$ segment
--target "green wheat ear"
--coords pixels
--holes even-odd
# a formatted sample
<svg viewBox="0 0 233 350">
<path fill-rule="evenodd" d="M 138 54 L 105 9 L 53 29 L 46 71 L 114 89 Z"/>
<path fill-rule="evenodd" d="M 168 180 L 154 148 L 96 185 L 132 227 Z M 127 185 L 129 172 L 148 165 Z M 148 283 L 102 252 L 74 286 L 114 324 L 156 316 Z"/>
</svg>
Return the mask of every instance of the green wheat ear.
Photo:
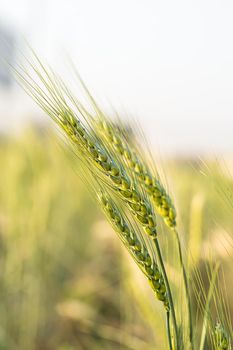
<svg viewBox="0 0 233 350">
<path fill-rule="evenodd" d="M 168 223 L 175 228 L 175 211 L 172 209 L 171 202 L 159 183 L 150 182 L 150 174 L 148 169 L 149 176 L 145 177 L 145 170 L 140 168 L 140 161 L 134 164 L 134 171 L 141 176 L 136 176 L 132 171 L 128 173 L 128 163 L 122 162 L 117 152 L 111 152 L 111 142 L 106 142 L 100 137 L 92 122 L 93 118 L 70 93 L 61 80 L 54 73 L 46 70 L 39 60 L 39 68 L 33 68 L 39 81 L 37 84 L 27 72 L 17 72 L 18 77 L 23 87 L 29 94 L 39 105 L 55 122 L 64 132 L 67 140 L 70 144 L 72 149 L 89 169 L 96 179 L 101 182 L 101 186 L 111 189 L 114 195 L 122 201 L 132 214 L 133 218 L 153 240 L 153 245 L 162 275 L 158 280 L 156 264 L 147 267 L 142 264 L 142 260 L 146 257 L 141 255 L 141 260 L 137 257 L 135 247 L 139 245 L 138 241 L 130 240 L 130 238 L 136 238 L 130 227 L 130 236 L 119 236 L 123 239 L 135 261 L 140 264 L 147 276 L 158 298 L 164 302 L 167 309 L 167 327 L 169 335 L 169 345 L 170 349 L 181 349 L 182 340 L 179 338 L 173 297 L 166 271 L 157 236 L 156 223 L 156 218 L 150 196 L 142 184 L 142 177 L 147 189 L 151 188 L 152 198 L 157 198 L 157 203 Z M 110 200 L 105 198 L 102 204 L 107 215 L 113 218 L 114 224 L 119 220 L 118 232 L 119 234 L 119 227 L 124 228 L 126 224 L 123 219 L 118 210 Z M 174 344 L 172 344 L 170 330 L 170 313 L 171 315 L 172 326 Z M 139 253 L 149 253 L 143 245 Z M 128 160 L 133 160 L 133 152 L 128 154 Z M 130 151 L 130 144 L 126 147 Z M 131 159 L 129 154 L 132 154 Z"/>
<path fill-rule="evenodd" d="M 137 220 L 143 227 L 145 232 L 149 235 L 155 237 L 157 236 L 156 227 L 156 221 L 151 204 L 143 194 L 139 190 L 135 182 L 129 177 L 124 169 L 119 162 L 110 155 L 105 146 L 100 142 L 102 141 L 96 139 L 95 134 L 91 133 L 83 126 L 81 122 L 73 112 L 72 110 L 67 109 L 59 113 L 59 123 L 68 137 L 76 147 L 78 151 L 86 155 L 87 159 L 91 160 L 94 167 L 101 172 L 101 173 L 109 182 L 112 187 L 126 203 Z"/>
<path fill-rule="evenodd" d="M 97 125 L 97 129 L 99 129 L 100 133 L 105 140 L 113 147 L 114 151 L 118 153 L 125 165 L 127 167 L 131 170 L 138 180 L 142 185 L 150 197 L 151 197 L 157 211 L 167 225 L 172 228 L 176 227 L 176 211 L 172 201 L 162 184 L 158 177 L 155 177 L 151 172 L 149 167 L 146 163 L 134 149 L 132 144 L 129 145 L 129 141 L 124 137 L 124 133 L 119 130 L 113 123 L 106 119 L 102 118 Z"/>
<path fill-rule="evenodd" d="M 157 264 L 144 243 L 140 238 L 140 234 L 127 220 L 124 216 L 120 209 L 110 196 L 103 192 L 103 190 L 98 193 L 98 199 L 102 207 L 104 212 L 112 226 L 127 249 L 139 267 L 147 278 L 158 299 L 164 303 L 166 310 L 169 310 L 169 303 L 166 288 L 163 277 Z"/>
</svg>

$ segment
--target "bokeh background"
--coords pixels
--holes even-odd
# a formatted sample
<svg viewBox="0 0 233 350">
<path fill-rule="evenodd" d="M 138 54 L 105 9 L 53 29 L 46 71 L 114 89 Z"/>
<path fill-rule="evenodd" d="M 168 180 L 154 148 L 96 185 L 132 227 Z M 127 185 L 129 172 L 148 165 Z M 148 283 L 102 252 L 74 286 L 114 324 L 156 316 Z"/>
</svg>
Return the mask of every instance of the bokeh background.
<svg viewBox="0 0 233 350">
<path fill-rule="evenodd" d="M 233 120 L 233 47 L 231 43 L 233 28 L 233 3 L 229 1 L 141 1 L 137 0 L 101 1 L 2 0 L 0 4 L 0 275 L 0 349 L 4 350 L 145 349 L 165 349 L 167 345 L 162 343 L 164 328 L 157 304 L 141 273 L 134 268 L 79 176 L 79 163 L 62 144 L 59 137 L 45 116 L 16 84 L 10 71 L 4 63 L 5 58 L 14 65 L 26 52 L 27 42 L 69 81 L 72 77 L 67 57 L 71 57 L 88 86 L 104 109 L 111 111 L 112 105 L 124 118 L 137 120 L 143 129 L 157 161 L 159 172 L 166 182 L 178 208 L 180 229 L 190 253 L 186 261 L 192 261 L 193 269 L 204 270 L 204 263 L 210 260 L 219 260 L 225 273 L 227 302 L 232 316 L 233 310 L 231 288 L 233 281 L 232 265 L 233 259 L 233 144 L 232 140 Z"/>
</svg>

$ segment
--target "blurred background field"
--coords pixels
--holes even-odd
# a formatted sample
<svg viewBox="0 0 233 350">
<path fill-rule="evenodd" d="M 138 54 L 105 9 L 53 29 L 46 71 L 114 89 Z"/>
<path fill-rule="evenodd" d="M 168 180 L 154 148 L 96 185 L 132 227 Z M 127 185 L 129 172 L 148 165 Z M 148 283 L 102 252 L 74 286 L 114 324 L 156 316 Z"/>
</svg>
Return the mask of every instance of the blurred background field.
<svg viewBox="0 0 233 350">
<path fill-rule="evenodd" d="M 57 134 L 49 128 L 28 127 L 16 134 L 2 134 L 0 141 L 0 341 L 0 350 L 77 350 L 122 349 L 153 350 L 157 344 L 159 349 L 165 349 L 167 345 L 162 343 L 164 328 L 164 323 L 159 312 L 160 305 L 154 298 L 141 273 L 134 268 L 129 257 L 125 254 L 118 240 L 91 197 L 89 191 L 79 177 L 80 167 L 77 160 L 62 144 Z M 227 287 L 227 301 L 233 316 L 232 286 L 233 282 L 232 266 L 233 260 L 233 179 L 230 173 L 232 162 L 227 164 L 223 157 L 218 159 L 206 159 L 173 157 L 163 159 L 162 177 L 166 173 L 166 180 L 178 208 L 181 233 L 191 253 L 187 259 L 192 266 L 201 269 L 207 288 L 209 283 L 205 278 L 204 261 L 219 260 L 223 268 Z M 163 228 L 160 234 L 170 239 Z"/>
<path fill-rule="evenodd" d="M 141 272 L 136 270 L 95 203 L 80 176 L 80 164 L 66 148 L 53 128 L 42 117 L 38 108 L 16 84 L 11 71 L 4 61 L 12 64 L 25 62 L 23 56 L 29 57 L 25 41 L 69 83 L 75 81 L 69 66 L 66 70 L 67 54 L 71 57 L 92 93 L 103 108 L 109 110 L 110 104 L 124 117 L 131 116 L 141 124 L 152 150 L 161 155 L 158 159 L 158 169 L 178 209 L 179 231 L 188 250 L 186 261 L 192 269 L 193 293 L 196 269 L 200 271 L 206 292 L 210 283 L 205 263 L 219 261 L 224 274 L 219 283 L 226 292 L 226 300 L 233 319 L 232 287 L 233 283 L 233 150 L 232 135 L 233 123 L 233 45 L 231 45 L 233 28 L 233 1 L 189 1 L 87 0 L 1 0 L 0 5 L 0 350 L 145 350 L 166 350 L 163 312 Z M 173 248 L 173 238 L 159 222 L 159 232 L 168 264 L 169 276 L 175 286 L 177 279 L 177 260 Z M 195 314 L 195 318 L 200 325 L 200 314 Z M 83 96 L 78 89 L 77 97 Z M 199 339 L 200 332 L 194 335 Z"/>
</svg>

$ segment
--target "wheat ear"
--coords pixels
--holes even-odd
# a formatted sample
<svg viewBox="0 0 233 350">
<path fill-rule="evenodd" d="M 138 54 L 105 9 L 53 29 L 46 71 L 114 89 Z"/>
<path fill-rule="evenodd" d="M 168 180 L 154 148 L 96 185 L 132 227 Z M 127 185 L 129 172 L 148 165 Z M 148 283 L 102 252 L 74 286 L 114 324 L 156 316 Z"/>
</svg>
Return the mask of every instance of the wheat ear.
<svg viewBox="0 0 233 350">
<path fill-rule="evenodd" d="M 123 243 L 130 254 L 141 270 L 147 278 L 151 287 L 155 293 L 158 300 L 162 301 L 164 305 L 166 310 L 167 328 L 167 333 L 168 337 L 169 349 L 172 350 L 172 338 L 170 328 L 170 310 L 169 301 L 167 295 L 166 287 L 164 281 L 163 276 L 159 269 L 159 267 L 153 258 L 148 250 L 146 245 L 139 239 L 140 235 L 139 234 L 126 219 L 119 208 L 109 196 L 102 191 L 98 193 L 98 199 L 102 206 L 103 210 L 115 232 L 117 232 L 120 239 Z"/>
<path fill-rule="evenodd" d="M 64 90 L 64 84 L 56 77 L 54 73 L 49 73 L 39 61 L 42 70 L 32 67 L 43 86 L 41 87 L 33 80 L 29 74 L 17 71 L 17 75 L 19 80 L 26 91 L 37 103 L 56 123 L 64 131 L 74 150 L 79 156 L 105 184 L 111 186 L 117 196 L 118 194 L 130 210 L 134 217 L 141 225 L 146 233 L 153 239 L 161 271 L 163 276 L 170 308 L 174 334 L 175 347 L 177 350 L 178 344 L 178 331 L 175 312 L 172 295 L 164 264 L 163 259 L 157 238 L 156 219 L 151 202 L 139 187 L 132 177 L 128 176 L 121 162 L 110 154 L 102 141 L 97 136 L 94 129 L 90 127 L 90 115 L 86 115 L 79 108 L 79 104 L 75 104 L 76 112 L 72 107 L 72 103 L 70 103 L 70 95 L 67 99 L 67 89 Z M 85 127 L 77 115 L 81 115 L 89 124 L 89 129 Z"/>
<path fill-rule="evenodd" d="M 104 175 L 109 179 L 113 189 L 119 194 L 133 214 L 136 219 L 142 226 L 145 232 L 153 239 L 166 287 L 173 321 L 174 331 L 176 335 L 175 337 L 177 340 L 178 335 L 176 319 L 172 295 L 164 264 L 157 236 L 156 223 L 156 218 L 153 211 L 153 207 L 146 195 L 139 191 L 139 189 L 133 178 L 129 177 L 121 164 L 117 159 L 113 159 L 112 155 L 107 151 L 105 146 L 99 140 L 95 142 L 88 131 L 81 125 L 80 120 L 78 123 L 76 116 L 71 111 L 62 115 L 67 119 L 63 119 L 63 124 L 61 124 L 66 133 L 73 142 L 79 146 L 83 146 L 84 150 L 89 158 L 91 158 L 93 162 L 103 175 Z M 78 144 L 76 140 L 78 137 Z"/>
<path fill-rule="evenodd" d="M 135 175 L 146 191 L 152 198 L 154 204 L 157 211 L 161 216 L 164 220 L 167 225 L 172 228 L 176 226 L 176 213 L 175 208 L 170 197 L 167 193 L 161 182 L 158 177 L 153 176 L 150 169 L 129 143 L 124 137 L 124 133 L 119 131 L 111 122 L 105 119 L 99 122 L 99 127 L 102 135 L 110 144 L 114 149 L 121 157 L 125 163 L 126 166 L 130 168 Z"/>
<path fill-rule="evenodd" d="M 117 205 L 110 196 L 103 192 L 103 190 L 98 193 L 98 199 L 102 207 L 104 212 L 115 231 L 117 232 L 119 237 L 135 261 L 138 265 L 149 281 L 152 288 L 155 292 L 158 299 L 164 303 L 165 308 L 169 311 L 169 302 L 167 296 L 166 288 L 163 277 L 156 262 L 148 250 L 146 245 L 139 239 L 139 234 L 126 219 Z"/>
<path fill-rule="evenodd" d="M 78 146 L 82 153 L 87 155 L 88 159 L 92 159 L 92 164 L 96 166 L 107 179 L 110 180 L 112 187 L 120 196 L 124 201 L 136 219 L 142 226 L 144 230 L 154 241 L 156 251 L 159 261 L 167 291 L 168 298 L 172 317 L 175 336 L 175 341 L 178 342 L 178 334 L 177 325 L 172 295 L 164 264 L 157 236 L 156 224 L 156 220 L 150 200 L 140 192 L 138 187 L 133 178 L 129 177 L 119 161 L 113 159 L 111 154 L 107 152 L 106 148 L 99 139 L 98 142 L 84 127 L 71 110 L 62 113 L 59 117 L 60 124 L 67 135 L 74 145 Z"/>
</svg>

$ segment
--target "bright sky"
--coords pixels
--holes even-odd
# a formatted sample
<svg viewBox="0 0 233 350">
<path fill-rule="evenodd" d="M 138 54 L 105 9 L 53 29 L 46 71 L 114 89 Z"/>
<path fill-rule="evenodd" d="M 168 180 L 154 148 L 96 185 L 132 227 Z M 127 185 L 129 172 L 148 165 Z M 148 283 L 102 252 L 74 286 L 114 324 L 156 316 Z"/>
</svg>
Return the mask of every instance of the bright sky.
<svg viewBox="0 0 233 350">
<path fill-rule="evenodd" d="M 164 151 L 186 152 L 233 151 L 233 60 L 233 0 L 197 0 L 193 1 L 185 0 L 168 1 L 146 0 L 68 0 L 64 1 L 52 0 L 0 0 L 0 22 L 13 28 L 19 35 L 23 34 L 35 49 L 52 62 L 66 65 L 65 52 L 70 54 L 91 90 L 104 101 L 109 101 L 119 110 L 127 111 L 138 118 L 152 144 Z"/>
</svg>

